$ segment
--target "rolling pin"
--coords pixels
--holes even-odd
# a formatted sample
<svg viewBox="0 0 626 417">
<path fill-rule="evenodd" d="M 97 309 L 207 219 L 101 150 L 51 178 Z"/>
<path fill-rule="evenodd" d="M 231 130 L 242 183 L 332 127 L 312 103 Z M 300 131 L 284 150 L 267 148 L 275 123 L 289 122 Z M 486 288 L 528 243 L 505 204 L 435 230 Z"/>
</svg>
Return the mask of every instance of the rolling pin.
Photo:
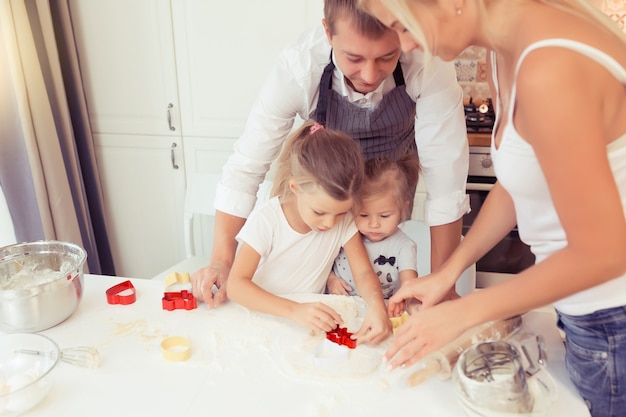
<svg viewBox="0 0 626 417">
<path fill-rule="evenodd" d="M 413 387 L 422 383 L 432 376 L 437 374 L 441 377 L 445 378 L 450 376 L 453 367 L 463 351 L 474 344 L 480 342 L 502 340 L 521 327 L 522 319 L 520 314 L 504 320 L 492 321 L 473 327 L 464 332 L 456 339 L 423 359 L 424 366 L 409 376 L 407 383 L 409 387 Z"/>
</svg>

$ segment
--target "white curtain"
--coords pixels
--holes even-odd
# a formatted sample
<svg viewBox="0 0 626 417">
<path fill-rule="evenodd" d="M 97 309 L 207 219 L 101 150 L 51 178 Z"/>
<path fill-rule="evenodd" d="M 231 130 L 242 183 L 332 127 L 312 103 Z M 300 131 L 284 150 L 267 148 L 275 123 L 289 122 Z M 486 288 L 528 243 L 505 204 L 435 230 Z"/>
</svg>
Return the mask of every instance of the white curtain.
<svg viewBox="0 0 626 417">
<path fill-rule="evenodd" d="M 88 252 L 87 272 L 114 274 L 102 213 L 101 194 L 89 126 L 82 95 L 76 57 L 71 55 L 72 46 L 67 47 L 65 39 L 71 39 L 67 32 L 71 27 L 65 5 L 55 2 L 53 11 L 48 0 L 0 0 L 0 92 L 2 100 L 0 106 L 0 179 L 14 227 L 17 241 L 60 240 L 78 244 Z"/>
</svg>

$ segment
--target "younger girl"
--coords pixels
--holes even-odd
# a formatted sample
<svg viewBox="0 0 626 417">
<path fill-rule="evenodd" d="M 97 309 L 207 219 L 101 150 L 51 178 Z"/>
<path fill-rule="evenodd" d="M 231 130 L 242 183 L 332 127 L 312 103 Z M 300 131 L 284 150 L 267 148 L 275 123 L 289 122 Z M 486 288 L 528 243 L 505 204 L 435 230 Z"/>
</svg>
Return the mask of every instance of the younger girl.
<svg viewBox="0 0 626 417">
<path fill-rule="evenodd" d="M 305 327 L 315 330 L 329 331 L 344 323 L 337 312 L 323 303 L 299 303 L 279 296 L 291 293 L 322 293 L 336 255 L 342 246 L 353 267 L 355 283 L 369 307 L 361 329 L 354 334 L 359 343 L 379 343 L 391 335 L 391 327 L 378 280 L 371 266 L 351 213 L 354 198 L 363 178 L 363 162 L 359 145 L 345 133 L 323 128 L 320 124 L 310 122 L 305 124 L 289 138 L 279 158 L 275 184 L 272 193 L 273 198 L 253 212 L 237 236 L 240 245 L 227 281 L 227 292 L 230 299 L 253 310 L 288 318 Z"/>
<path fill-rule="evenodd" d="M 419 164 L 416 156 L 409 155 L 397 161 L 393 161 L 385 157 L 372 158 L 365 163 L 365 177 L 359 193 L 360 200 L 355 206 L 355 223 L 362 237 L 371 263 L 379 278 L 384 298 L 389 298 L 404 284 L 417 277 L 417 250 L 415 242 L 397 226 L 411 217 L 413 197 L 419 176 Z M 359 295 L 354 285 L 353 277 L 343 248 L 334 263 L 333 271 L 327 283 L 328 293 Z"/>
</svg>

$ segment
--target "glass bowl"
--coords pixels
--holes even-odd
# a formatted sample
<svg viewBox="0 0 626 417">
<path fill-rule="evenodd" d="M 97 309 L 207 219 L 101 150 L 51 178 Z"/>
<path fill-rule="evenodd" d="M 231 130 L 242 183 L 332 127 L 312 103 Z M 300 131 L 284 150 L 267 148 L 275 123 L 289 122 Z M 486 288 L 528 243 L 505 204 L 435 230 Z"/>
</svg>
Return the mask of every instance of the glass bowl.
<svg viewBox="0 0 626 417">
<path fill-rule="evenodd" d="M 29 410 L 39 403 L 47 394 L 51 386 L 50 374 L 60 360 L 60 350 L 57 344 L 46 336 L 34 333 L 8 333 L 0 336 L 0 417 L 15 417 Z"/>
</svg>

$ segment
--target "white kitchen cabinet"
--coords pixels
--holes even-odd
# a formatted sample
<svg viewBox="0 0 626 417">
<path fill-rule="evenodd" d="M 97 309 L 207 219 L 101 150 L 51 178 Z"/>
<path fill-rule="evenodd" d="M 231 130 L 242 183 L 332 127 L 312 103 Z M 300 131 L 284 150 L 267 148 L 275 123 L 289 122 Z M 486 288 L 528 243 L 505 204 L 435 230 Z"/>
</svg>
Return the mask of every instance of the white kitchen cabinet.
<svg viewBox="0 0 626 417">
<path fill-rule="evenodd" d="M 169 0 L 69 0 L 84 88 L 87 96 L 89 113 L 93 131 L 100 133 L 171 136 L 180 138 L 178 107 L 178 91 L 173 33 Z M 167 113 L 169 104 L 172 117 L 172 131 L 168 123 Z"/>
<path fill-rule="evenodd" d="M 263 2 L 251 2 L 247 0 L 233 0 L 218 7 L 213 1 L 197 0 L 172 1 L 172 8 L 182 127 L 185 146 L 185 163 L 188 176 L 192 172 L 221 173 L 222 165 L 232 152 L 234 142 L 242 132 L 249 112 L 280 51 L 297 37 L 305 28 L 321 24 L 323 4 L 322 0 L 307 0 L 295 2 L 291 0 L 270 0 Z"/>
<path fill-rule="evenodd" d="M 118 275 L 142 278 L 148 278 L 182 259 L 184 254 L 182 206 L 184 199 L 185 178 L 183 169 L 173 169 L 171 160 L 163 156 L 172 152 L 180 154 L 180 150 L 172 147 L 172 139 L 166 136 L 153 136 L 148 139 L 140 135 L 106 134 L 95 134 L 97 156 L 103 189 L 109 237 Z M 182 160 L 181 155 L 175 155 L 175 160 Z"/>
<path fill-rule="evenodd" d="M 224 138 L 237 138 L 241 133 L 249 111 L 280 51 L 291 42 L 305 29 L 315 24 L 321 25 L 323 0 L 294 1 L 290 0 L 268 0 L 264 1 L 232 0 L 218 4 L 214 1 L 198 0 L 172 1 L 172 9 L 183 133 L 185 137 Z"/>
<path fill-rule="evenodd" d="M 169 0 L 68 0 L 69 4 L 92 131 L 96 142 L 96 156 L 103 189 L 104 211 L 117 275 L 148 278 L 180 259 L 183 253 L 182 221 L 185 180 L 182 136 L 178 106 L 178 91 L 174 44 Z"/>
<path fill-rule="evenodd" d="M 104 208 L 117 274 L 122 276 L 151 277 L 184 257 L 183 226 L 183 207 L 186 176 L 193 172 L 220 173 L 224 162 L 232 151 L 233 143 L 242 131 L 249 110 L 280 50 L 306 27 L 320 23 L 323 2 L 319 0 L 298 1 L 284 0 L 219 2 L 210 0 L 67 0 L 69 4 L 92 130 L 96 141 L 96 155 L 103 188 Z"/>
</svg>

